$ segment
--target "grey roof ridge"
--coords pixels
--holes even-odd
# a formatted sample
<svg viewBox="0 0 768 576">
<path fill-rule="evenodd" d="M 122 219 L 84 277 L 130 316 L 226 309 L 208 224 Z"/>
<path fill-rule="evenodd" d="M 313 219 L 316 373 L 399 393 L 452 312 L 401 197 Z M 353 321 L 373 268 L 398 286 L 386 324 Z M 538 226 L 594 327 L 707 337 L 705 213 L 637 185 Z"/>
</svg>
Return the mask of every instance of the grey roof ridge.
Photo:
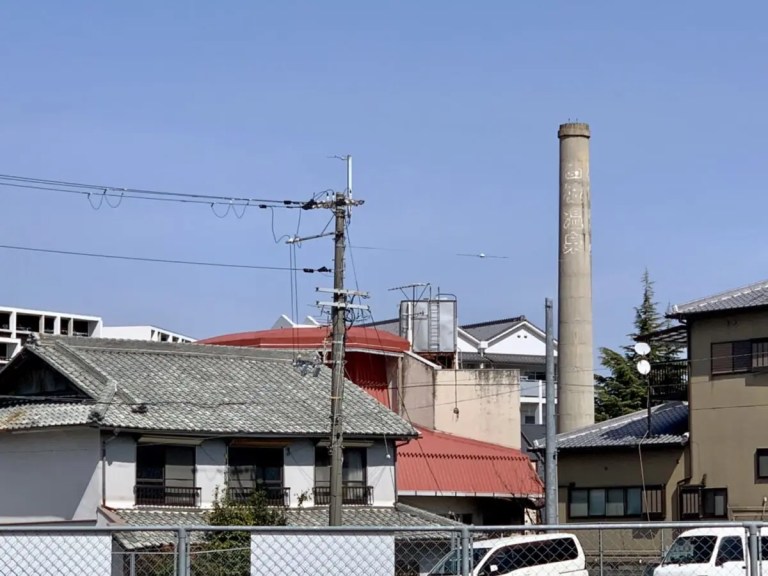
<svg viewBox="0 0 768 576">
<path fill-rule="evenodd" d="M 247 346 L 223 345 L 194 342 L 161 342 L 145 341 L 129 339 L 82 337 L 72 336 L 44 335 L 39 340 L 51 342 L 58 338 L 57 346 L 65 345 L 64 340 L 78 339 L 77 348 L 123 352 L 154 354 L 166 354 L 215 357 L 248 356 L 264 360 L 282 360 L 279 355 L 286 355 L 285 361 L 291 362 L 293 350 L 286 348 L 258 348 Z M 106 345 L 99 345 L 99 343 L 126 344 L 125 348 Z M 263 352 L 268 356 L 271 352 L 275 357 L 259 357 Z"/>
<path fill-rule="evenodd" d="M 753 291 L 759 289 L 764 289 L 768 288 L 768 279 L 746 285 L 733 289 L 723 291 L 707 297 L 695 299 L 672 307 L 673 312 L 678 314 L 683 313 L 682 308 L 701 306 L 716 301 L 720 301 L 736 297 Z"/>
<path fill-rule="evenodd" d="M 608 420 L 594 424 L 578 430 L 557 435 L 557 440 L 573 439 L 599 431 L 606 431 L 640 419 L 647 415 L 647 409 L 643 409 Z M 680 405 L 687 405 L 687 402 L 681 401 L 673 401 L 661 404 L 651 408 L 652 414 L 662 410 L 671 408 Z M 534 440 L 534 445 L 537 449 L 543 447 L 545 443 Z"/>
</svg>

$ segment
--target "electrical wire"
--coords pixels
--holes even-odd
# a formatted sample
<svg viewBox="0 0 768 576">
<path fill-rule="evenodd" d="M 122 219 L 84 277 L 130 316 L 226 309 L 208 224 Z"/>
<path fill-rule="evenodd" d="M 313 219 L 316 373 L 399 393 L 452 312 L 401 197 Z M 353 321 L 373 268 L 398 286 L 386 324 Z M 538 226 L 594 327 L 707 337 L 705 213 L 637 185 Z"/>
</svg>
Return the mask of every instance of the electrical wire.
<svg viewBox="0 0 768 576">
<path fill-rule="evenodd" d="M 145 257 L 63 250 L 13 245 L 0 245 L 0 249 L 38 253 L 117 260 L 154 263 L 225 268 L 259 270 L 282 271 L 300 271 L 305 273 L 330 272 L 329 268 L 324 267 L 318 268 L 294 268 L 277 266 L 227 263 L 204 261 L 196 261 Z"/>
<path fill-rule="evenodd" d="M 0 185 L 44 190 L 78 194 L 94 194 L 96 190 L 103 194 L 122 196 L 129 195 L 138 195 L 143 197 L 137 199 L 148 199 L 152 197 L 181 199 L 186 201 L 190 200 L 203 201 L 207 204 L 211 201 L 236 202 L 254 204 L 270 204 L 279 206 L 299 208 L 307 203 L 304 201 L 245 197 L 161 191 L 155 190 L 96 184 L 82 183 L 0 174 Z"/>
</svg>

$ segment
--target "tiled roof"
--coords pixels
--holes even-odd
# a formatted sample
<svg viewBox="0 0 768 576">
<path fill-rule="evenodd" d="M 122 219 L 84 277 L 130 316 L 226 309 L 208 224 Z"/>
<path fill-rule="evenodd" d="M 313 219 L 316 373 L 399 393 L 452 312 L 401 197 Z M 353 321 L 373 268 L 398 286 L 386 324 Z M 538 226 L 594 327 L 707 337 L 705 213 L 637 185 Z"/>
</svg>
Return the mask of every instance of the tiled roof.
<svg viewBox="0 0 768 576">
<path fill-rule="evenodd" d="M 81 425 L 86 423 L 93 408 L 93 403 L 55 402 L 15 402 L 11 405 L 6 405 L 0 409 L 0 430 L 18 430 L 56 426 Z"/>
<path fill-rule="evenodd" d="M 478 323 L 461 325 L 460 328 L 478 340 L 484 341 L 488 341 L 501 334 L 525 322 L 525 316 L 508 318 Z"/>
<path fill-rule="evenodd" d="M 558 450 L 581 449 L 593 449 L 637 446 L 642 439 L 642 446 L 660 446 L 683 445 L 686 441 L 684 435 L 688 430 L 688 405 L 684 402 L 671 402 L 652 408 L 652 435 L 647 438 L 647 410 L 640 411 L 589 426 L 576 431 L 557 435 Z M 546 443 L 544 439 L 536 443 L 536 450 L 543 450 Z"/>
<path fill-rule="evenodd" d="M 423 493 L 427 495 L 444 495 L 461 494 L 494 495 L 501 497 L 538 498 L 543 494 L 543 487 L 531 464 L 530 459 L 519 450 L 417 427 L 421 434 L 420 438 L 398 448 L 397 485 L 399 493 Z"/>
<path fill-rule="evenodd" d="M 484 355 L 474 352 L 460 352 L 459 357 L 462 362 L 477 362 L 484 361 L 493 364 L 516 364 L 545 365 L 545 356 L 532 355 L 514 354 L 489 353 Z"/>
<path fill-rule="evenodd" d="M 44 336 L 32 343 L 8 366 L 17 366 L 31 355 L 37 356 L 57 370 L 94 400 L 90 405 L 91 420 L 106 427 L 162 431 L 297 436 L 324 436 L 330 432 L 331 371 L 321 364 L 316 376 L 311 368 L 303 375 L 293 364 L 292 352 L 235 347 L 86 338 Z M 416 434 L 411 425 L 352 384 L 347 383 L 344 400 L 344 431 L 352 436 L 379 436 L 410 437 Z M 83 404 L 40 404 L 0 408 L 0 422 L 6 422 L 6 429 L 87 423 L 89 417 Z M 4 370 L 0 375 L 0 389 L 6 382 L 12 372 Z"/>
<path fill-rule="evenodd" d="M 763 281 L 754 284 L 720 293 L 712 296 L 673 306 L 669 316 L 676 317 L 682 317 L 699 313 L 726 311 L 760 307 L 768 306 L 768 281 Z"/>
<path fill-rule="evenodd" d="M 399 528 L 437 526 L 460 526 L 461 523 L 397 502 L 394 507 L 344 507 L 342 515 L 343 526 Z M 207 511 L 199 508 L 189 509 L 111 509 L 111 513 L 126 525 L 133 526 L 208 526 Z M 328 527 L 328 507 L 311 507 L 309 508 L 290 508 L 285 510 L 287 525 L 295 527 Z M 158 546 L 172 542 L 175 538 L 169 532 L 118 532 L 117 536 L 125 549 L 134 549 Z M 442 531 L 434 532 L 409 532 L 395 533 L 405 538 L 445 538 L 448 534 Z M 201 540 L 202 533 L 190 532 L 190 540 L 195 541 Z M 113 529 L 120 524 L 114 524 Z"/>
</svg>

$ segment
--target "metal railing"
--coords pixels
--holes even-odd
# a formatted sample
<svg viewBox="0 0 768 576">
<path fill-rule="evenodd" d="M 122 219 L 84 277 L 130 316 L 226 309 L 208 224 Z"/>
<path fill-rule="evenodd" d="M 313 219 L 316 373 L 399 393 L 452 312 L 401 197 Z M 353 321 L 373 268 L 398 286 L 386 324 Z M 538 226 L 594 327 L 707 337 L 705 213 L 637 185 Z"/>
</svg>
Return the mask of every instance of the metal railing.
<svg viewBox="0 0 768 576">
<path fill-rule="evenodd" d="M 163 484 L 137 484 L 134 488 L 136 505 L 142 506 L 194 507 L 199 505 L 200 501 L 201 489 L 198 487 L 183 487 L 167 486 Z"/>
<path fill-rule="evenodd" d="M 591 576 L 671 576 L 687 573 L 726 576 L 760 576 L 768 566 L 768 523 L 686 523 L 578 524 L 551 526 L 470 526 L 462 525 L 395 527 L 323 527 L 164 526 L 56 527 L 0 527 L 0 575 L 58 575 L 105 574 L 129 576 L 200 576 L 241 575 L 274 576 L 306 574 L 417 576 L 433 572 L 448 576 L 481 576 L 487 574 L 505 574 L 523 567 L 537 576 L 554 576 L 585 570 Z M 705 528 L 696 535 L 683 535 L 684 541 L 674 543 L 676 538 L 691 528 Z M 536 542 L 520 538 L 536 533 L 550 535 Z M 511 538 L 491 543 L 488 539 L 502 536 Z M 715 529 L 728 528 L 714 538 Z M 669 570 L 663 570 L 665 556 Z"/>
<path fill-rule="evenodd" d="M 686 400 L 687 396 L 689 372 L 687 360 L 677 360 L 675 361 L 656 363 L 652 365 L 649 375 L 649 381 L 651 396 L 653 400 L 667 401 L 680 400 Z"/>
<path fill-rule="evenodd" d="M 342 503 L 348 505 L 371 505 L 373 502 L 373 486 L 345 485 L 342 488 Z M 315 505 L 330 505 L 330 486 L 314 486 L 313 491 L 314 501 Z"/>
<path fill-rule="evenodd" d="M 243 502 L 248 500 L 253 496 L 256 491 L 260 491 L 264 493 L 267 506 L 286 507 L 290 505 L 290 488 L 286 488 L 277 486 L 260 486 L 257 488 L 231 487 L 227 490 L 229 498 L 237 502 Z"/>
</svg>

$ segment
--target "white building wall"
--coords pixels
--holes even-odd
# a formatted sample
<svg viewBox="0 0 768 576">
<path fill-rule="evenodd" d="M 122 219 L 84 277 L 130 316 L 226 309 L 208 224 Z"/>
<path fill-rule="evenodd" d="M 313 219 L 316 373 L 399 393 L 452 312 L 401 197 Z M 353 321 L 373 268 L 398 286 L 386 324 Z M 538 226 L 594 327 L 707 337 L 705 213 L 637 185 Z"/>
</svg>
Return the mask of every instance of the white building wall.
<svg viewBox="0 0 768 576">
<path fill-rule="evenodd" d="M 216 489 L 219 488 L 220 493 L 226 487 L 227 461 L 226 457 L 227 449 L 226 443 L 222 440 L 213 440 L 204 442 L 196 448 L 196 487 L 201 488 L 201 507 L 211 507 L 214 501 Z"/>
<path fill-rule="evenodd" d="M 96 522 L 96 508 L 100 502 L 100 454 L 99 431 L 90 429 L 71 429 L 63 431 L 51 431 L 15 434 L 3 434 L 0 438 L 0 524 L 56 522 Z"/>
<path fill-rule="evenodd" d="M 284 460 L 284 486 L 290 488 L 291 507 L 299 506 L 299 498 L 309 499 L 304 502 L 305 506 L 312 505 L 312 489 L 314 485 L 315 443 L 309 440 L 295 442 L 285 449 Z"/>
<path fill-rule="evenodd" d="M 496 353 L 513 354 L 545 356 L 546 352 L 545 340 L 522 326 L 521 328 L 511 333 L 504 338 L 494 343 L 488 347 L 486 353 Z"/>
<path fill-rule="evenodd" d="M 393 442 L 381 442 L 376 443 L 367 449 L 367 474 L 368 484 L 373 487 L 373 505 L 378 506 L 393 506 L 396 500 L 395 461 L 395 447 Z"/>
<path fill-rule="evenodd" d="M 135 501 L 134 489 L 136 477 L 136 442 L 132 436 L 120 435 L 116 436 L 110 433 L 104 433 L 103 438 L 105 449 L 105 502 L 108 507 L 119 508 L 133 507 Z"/>
<path fill-rule="evenodd" d="M 195 339 L 183 335 L 150 325 L 138 325 L 136 326 L 106 326 L 102 327 L 101 332 L 102 337 L 107 338 L 148 341 L 187 342 L 194 342 Z"/>
</svg>

